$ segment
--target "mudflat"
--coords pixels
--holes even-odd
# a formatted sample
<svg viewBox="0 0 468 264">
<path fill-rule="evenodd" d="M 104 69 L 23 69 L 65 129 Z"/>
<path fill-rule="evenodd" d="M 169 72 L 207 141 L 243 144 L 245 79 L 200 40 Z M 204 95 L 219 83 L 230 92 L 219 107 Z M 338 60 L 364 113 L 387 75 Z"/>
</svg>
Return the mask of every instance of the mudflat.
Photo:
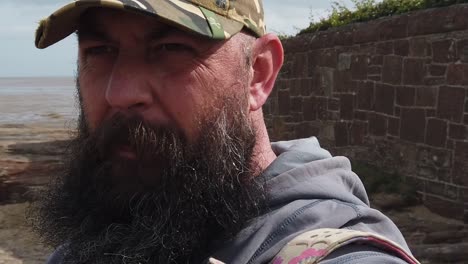
<svg viewBox="0 0 468 264">
<path fill-rule="evenodd" d="M 51 178 L 60 172 L 62 155 L 71 134 L 69 130 L 58 126 L 54 127 L 49 124 L 30 124 L 21 126 L 15 125 L 0 125 L 0 264 L 39 263 L 44 263 L 52 250 L 42 244 L 40 240 L 32 231 L 31 226 L 35 220 L 26 218 L 26 213 L 31 201 L 35 200 L 37 192 L 47 184 Z"/>
<path fill-rule="evenodd" d="M 26 218 L 27 207 L 35 200 L 38 192 L 60 171 L 62 163 L 62 154 L 74 130 L 76 117 L 76 113 L 73 78 L 67 77 L 59 78 L 0 78 L 0 264 L 37 263 L 44 263 L 52 250 L 42 244 L 40 240 L 32 231 L 31 227 L 35 220 Z"/>
</svg>

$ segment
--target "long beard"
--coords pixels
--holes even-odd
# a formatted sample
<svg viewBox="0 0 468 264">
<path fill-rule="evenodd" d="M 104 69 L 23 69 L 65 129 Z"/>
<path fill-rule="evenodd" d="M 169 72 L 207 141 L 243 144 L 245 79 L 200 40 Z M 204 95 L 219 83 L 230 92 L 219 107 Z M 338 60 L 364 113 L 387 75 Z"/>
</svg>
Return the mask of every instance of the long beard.
<svg viewBox="0 0 468 264">
<path fill-rule="evenodd" d="M 162 127 L 155 127 L 136 116 L 117 115 L 90 134 L 84 121 L 80 118 L 79 132 L 70 147 L 66 173 L 54 181 L 35 210 L 36 228 L 47 243 L 55 246 L 66 244 L 65 263 L 197 263 L 208 257 L 211 252 L 238 233 L 248 221 L 263 212 L 265 199 L 263 185 L 254 180 L 257 169 L 252 161 L 253 149 L 255 145 L 255 131 L 250 127 L 248 117 L 240 111 L 233 111 L 232 105 L 202 121 L 199 138 L 193 143 L 188 143 L 180 132 Z M 137 157 L 133 160 L 125 159 L 115 154 L 120 146 L 128 146 Z"/>
</svg>

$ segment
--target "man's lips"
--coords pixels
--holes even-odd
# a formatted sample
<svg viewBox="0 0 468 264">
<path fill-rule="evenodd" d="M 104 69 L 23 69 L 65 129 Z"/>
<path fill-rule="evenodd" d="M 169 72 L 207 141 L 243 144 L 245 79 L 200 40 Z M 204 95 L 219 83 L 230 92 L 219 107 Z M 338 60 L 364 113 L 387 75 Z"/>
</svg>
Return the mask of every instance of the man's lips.
<svg viewBox="0 0 468 264">
<path fill-rule="evenodd" d="M 116 154 L 124 158 L 133 160 L 137 159 L 137 156 L 134 150 L 134 149 L 129 146 L 120 146 L 116 148 Z"/>
</svg>

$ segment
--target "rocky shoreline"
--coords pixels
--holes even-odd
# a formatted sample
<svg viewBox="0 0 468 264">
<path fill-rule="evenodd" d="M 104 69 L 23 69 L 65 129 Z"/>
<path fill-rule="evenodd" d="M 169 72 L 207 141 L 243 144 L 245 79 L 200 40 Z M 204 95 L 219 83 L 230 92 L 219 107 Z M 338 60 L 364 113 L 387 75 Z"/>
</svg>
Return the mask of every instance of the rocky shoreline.
<svg viewBox="0 0 468 264">
<path fill-rule="evenodd" d="M 69 129 L 58 126 L 39 124 L 29 125 L 0 125 L 0 264 L 16 264 L 25 263 L 29 264 L 44 263 L 52 249 L 42 245 L 38 237 L 30 231 L 31 222 L 26 220 L 26 209 L 34 199 L 38 189 L 46 185 L 53 175 L 59 174 L 62 163 L 61 157 L 71 135 Z M 441 217 L 432 213 L 421 205 L 406 207 L 399 195 L 380 194 L 371 197 L 373 207 L 380 208 L 399 226 L 407 240 L 414 254 L 423 263 L 439 264 L 448 263 L 453 263 L 457 264 L 468 263 L 468 225 L 458 221 Z"/>
<path fill-rule="evenodd" d="M 70 131 L 57 125 L 48 124 L 10 125 L 0 125 L 0 264 L 18 264 L 22 263 L 29 264 L 44 263 L 52 250 L 41 244 L 39 238 L 31 232 L 31 221 L 26 219 L 26 212 L 30 202 L 34 200 L 38 189 L 46 185 L 51 177 L 60 171 L 62 153 L 70 135 Z"/>
</svg>

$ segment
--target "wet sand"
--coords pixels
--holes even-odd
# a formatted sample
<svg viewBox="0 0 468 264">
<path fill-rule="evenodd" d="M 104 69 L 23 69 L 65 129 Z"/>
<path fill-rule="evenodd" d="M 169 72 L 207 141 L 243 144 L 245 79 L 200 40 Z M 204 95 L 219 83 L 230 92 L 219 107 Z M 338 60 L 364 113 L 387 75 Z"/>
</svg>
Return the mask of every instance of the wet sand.
<svg viewBox="0 0 468 264">
<path fill-rule="evenodd" d="M 47 184 L 51 177 L 60 172 L 61 155 L 65 145 L 71 134 L 69 130 L 57 122 L 57 125 L 45 124 L 11 125 L 0 125 L 0 264 L 13 264 L 28 263 L 33 264 L 45 262 L 52 249 L 43 245 L 38 238 L 31 230 L 32 220 L 26 220 L 26 210 L 30 202 L 34 200 L 38 191 Z"/>
</svg>

